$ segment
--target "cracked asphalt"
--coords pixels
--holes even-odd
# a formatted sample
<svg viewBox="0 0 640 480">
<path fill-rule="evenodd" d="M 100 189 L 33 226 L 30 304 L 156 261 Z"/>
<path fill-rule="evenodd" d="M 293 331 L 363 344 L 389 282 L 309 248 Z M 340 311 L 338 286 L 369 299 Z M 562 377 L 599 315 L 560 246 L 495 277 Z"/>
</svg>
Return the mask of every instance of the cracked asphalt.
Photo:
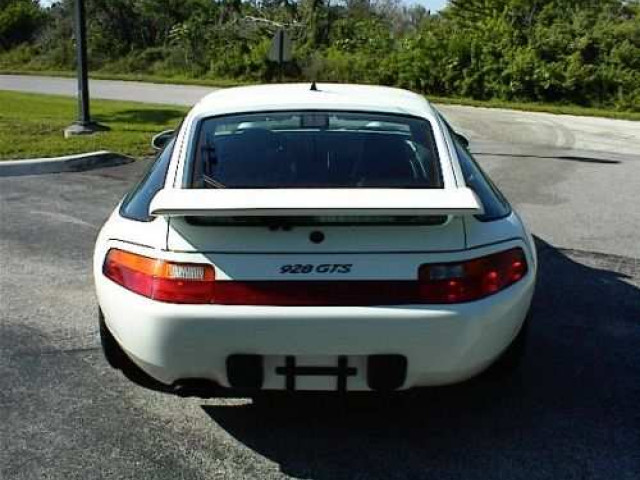
<svg viewBox="0 0 640 480">
<path fill-rule="evenodd" d="M 253 403 L 247 399 L 214 399 L 180 398 L 139 388 L 108 367 L 98 347 L 96 305 L 89 263 L 98 229 L 114 206 L 146 168 L 147 161 L 80 173 L 0 178 L 0 479 L 278 479 L 283 478 L 332 479 L 640 479 L 640 210 L 637 206 L 640 189 L 640 157 L 621 148 L 612 153 L 565 146 L 504 142 L 480 132 L 472 145 L 478 159 L 529 224 L 538 240 L 540 267 L 529 347 L 522 367 L 511 379 L 477 381 L 454 387 L 421 390 L 393 399 L 350 398 L 344 401 L 323 397 Z"/>
</svg>

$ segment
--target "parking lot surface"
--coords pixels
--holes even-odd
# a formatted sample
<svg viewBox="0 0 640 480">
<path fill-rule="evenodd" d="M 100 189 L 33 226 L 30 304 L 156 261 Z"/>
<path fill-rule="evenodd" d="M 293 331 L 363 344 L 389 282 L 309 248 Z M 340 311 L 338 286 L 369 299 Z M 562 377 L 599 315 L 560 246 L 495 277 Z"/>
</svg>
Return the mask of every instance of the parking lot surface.
<svg viewBox="0 0 640 480">
<path fill-rule="evenodd" d="M 530 225 L 538 243 L 540 272 L 534 304 L 530 344 L 520 370 L 512 378 L 474 381 L 460 386 L 422 390 L 394 398 L 336 398 L 325 396 L 297 399 L 278 398 L 265 400 L 180 398 L 139 388 L 108 367 L 98 347 L 97 310 L 91 275 L 91 255 L 98 229 L 119 200 L 141 175 L 149 161 L 79 173 L 0 178 L 0 479 L 278 479 L 282 478 L 337 479 L 638 479 L 640 475 L 640 213 L 640 154 L 634 147 L 633 125 L 628 126 L 629 141 L 611 140 L 626 130 L 590 130 L 584 125 L 571 129 L 573 140 L 541 125 L 538 137 L 512 121 L 511 132 L 494 127 L 484 110 L 474 114 L 449 107 L 456 125 L 471 136 L 476 157 Z M 495 116 L 496 122 L 510 123 L 508 114 Z"/>
<path fill-rule="evenodd" d="M 4 479 L 199 478 L 406 478 L 475 479 L 596 478 L 637 479 L 640 471 L 640 348 L 640 253 L 637 238 L 638 209 L 617 210 L 616 191 L 596 202 L 597 189 L 588 184 L 583 198 L 570 189 L 575 181 L 606 183 L 639 159 L 619 157 L 620 163 L 594 163 L 555 158 L 535 158 L 530 151 L 509 146 L 510 155 L 497 155 L 499 145 L 491 145 L 493 154 L 478 157 L 531 224 L 537 237 L 541 262 L 530 347 L 520 372 L 511 379 L 420 391 L 395 399 L 334 399 L 325 397 L 252 403 L 249 399 L 184 399 L 141 389 L 107 366 L 98 348 L 96 306 L 90 272 L 91 249 L 99 227 L 115 204 L 147 165 L 143 162 L 89 172 L 0 179 L 0 269 L 2 333 L 0 337 L 0 477 Z M 588 216 L 582 230 L 577 218 Z"/>
</svg>

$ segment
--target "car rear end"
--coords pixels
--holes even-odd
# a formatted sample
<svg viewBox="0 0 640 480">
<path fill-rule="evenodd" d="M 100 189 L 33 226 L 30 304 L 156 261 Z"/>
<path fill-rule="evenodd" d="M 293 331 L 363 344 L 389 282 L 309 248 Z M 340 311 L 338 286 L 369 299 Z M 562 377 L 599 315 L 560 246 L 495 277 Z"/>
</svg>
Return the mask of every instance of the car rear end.
<svg viewBox="0 0 640 480">
<path fill-rule="evenodd" d="M 520 221 L 513 212 L 493 222 L 483 222 L 484 207 L 479 197 L 462 182 L 449 136 L 435 119 L 335 110 L 257 113 L 203 118 L 194 127 L 178 182 L 163 187 L 150 204 L 154 235 L 165 230 L 160 244 L 135 243 L 105 227 L 95 257 L 97 293 L 109 329 L 121 348 L 145 372 L 165 384 L 176 385 L 203 380 L 242 390 L 287 390 L 386 391 L 459 382 L 483 370 L 501 354 L 518 333 L 529 310 L 535 276 L 535 252 Z M 126 232 L 128 219 L 117 215 L 111 220 Z"/>
</svg>

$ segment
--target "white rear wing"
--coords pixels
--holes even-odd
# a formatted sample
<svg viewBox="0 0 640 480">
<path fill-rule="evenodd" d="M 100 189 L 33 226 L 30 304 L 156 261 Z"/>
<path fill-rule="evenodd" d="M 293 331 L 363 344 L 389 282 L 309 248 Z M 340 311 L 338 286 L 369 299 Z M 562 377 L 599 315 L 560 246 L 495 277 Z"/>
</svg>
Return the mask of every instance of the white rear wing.
<svg viewBox="0 0 640 480">
<path fill-rule="evenodd" d="M 159 191 L 153 199 L 150 206 L 150 214 L 156 216 L 261 217 L 340 216 L 364 216 L 391 215 L 395 216 L 476 215 L 483 213 L 483 207 L 472 190 L 467 187 L 439 189 L 345 189 L 326 189 L 322 188 L 308 189 L 164 189 Z"/>
</svg>

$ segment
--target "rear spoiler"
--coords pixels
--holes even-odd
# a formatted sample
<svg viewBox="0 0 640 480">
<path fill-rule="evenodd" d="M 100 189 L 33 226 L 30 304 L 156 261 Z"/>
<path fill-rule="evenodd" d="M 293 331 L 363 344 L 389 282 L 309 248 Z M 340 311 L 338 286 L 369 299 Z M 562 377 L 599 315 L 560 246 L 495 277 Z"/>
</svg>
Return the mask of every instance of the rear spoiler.
<svg viewBox="0 0 640 480">
<path fill-rule="evenodd" d="M 325 189 L 321 188 L 305 189 L 185 189 L 168 188 L 159 191 L 151 202 L 149 213 L 154 216 L 180 217 L 185 216 L 230 217 L 355 216 L 389 215 L 398 216 L 437 215 L 476 215 L 484 213 L 483 207 L 472 190 L 467 187 L 439 189 Z"/>
</svg>

